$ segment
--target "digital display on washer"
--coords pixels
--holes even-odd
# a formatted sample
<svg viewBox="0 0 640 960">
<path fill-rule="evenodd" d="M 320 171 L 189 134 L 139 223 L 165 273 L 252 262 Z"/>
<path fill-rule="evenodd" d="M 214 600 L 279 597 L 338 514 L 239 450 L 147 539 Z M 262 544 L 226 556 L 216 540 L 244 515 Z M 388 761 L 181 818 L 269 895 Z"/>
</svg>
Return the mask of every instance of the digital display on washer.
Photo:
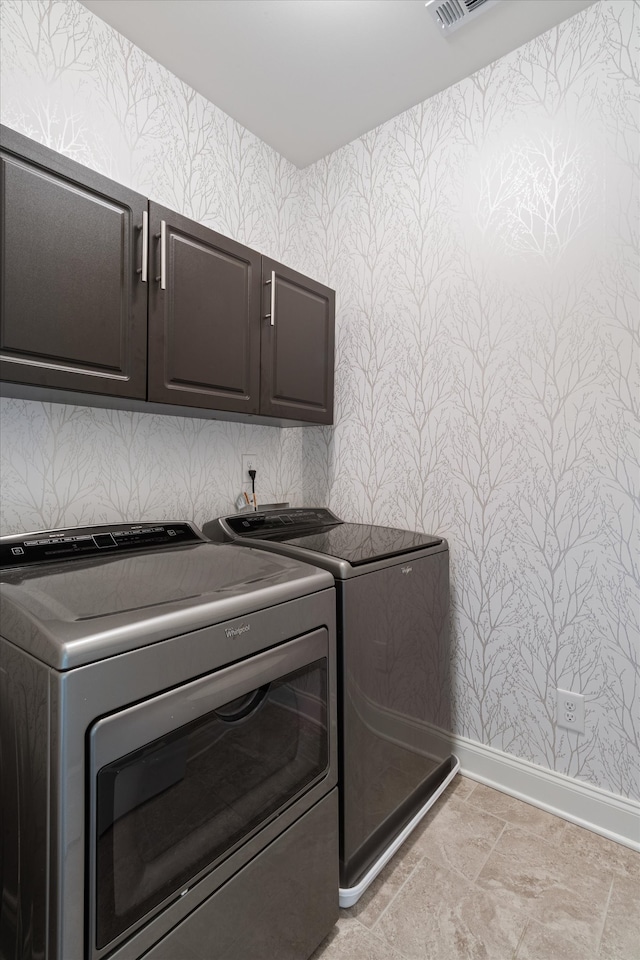
<svg viewBox="0 0 640 960">
<path fill-rule="evenodd" d="M 110 533 L 103 533 L 101 534 L 97 534 L 92 537 L 93 543 L 99 548 L 117 547 L 117 543 L 112 534 Z"/>
</svg>

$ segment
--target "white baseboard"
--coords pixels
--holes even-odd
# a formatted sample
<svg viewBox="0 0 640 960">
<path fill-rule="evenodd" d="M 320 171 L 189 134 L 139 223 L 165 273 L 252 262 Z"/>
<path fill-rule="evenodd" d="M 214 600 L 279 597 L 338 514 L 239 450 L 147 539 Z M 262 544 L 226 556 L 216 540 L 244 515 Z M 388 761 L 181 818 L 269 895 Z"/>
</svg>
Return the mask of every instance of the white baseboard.
<svg viewBox="0 0 640 960">
<path fill-rule="evenodd" d="M 461 774 L 535 806 L 640 852 L 640 802 L 615 795 L 592 785 L 544 768 L 496 749 L 459 736 L 452 736 L 451 751 L 459 758 Z"/>
</svg>

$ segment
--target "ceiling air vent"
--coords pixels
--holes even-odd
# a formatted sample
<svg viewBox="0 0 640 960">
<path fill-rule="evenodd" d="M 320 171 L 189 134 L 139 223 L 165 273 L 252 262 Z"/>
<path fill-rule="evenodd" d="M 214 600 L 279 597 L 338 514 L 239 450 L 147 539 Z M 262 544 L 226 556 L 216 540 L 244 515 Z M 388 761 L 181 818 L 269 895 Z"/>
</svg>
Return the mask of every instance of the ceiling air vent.
<svg viewBox="0 0 640 960">
<path fill-rule="evenodd" d="M 429 0 L 425 5 L 428 9 L 443 33 L 450 33 L 479 15 L 498 2 L 498 0 Z"/>
</svg>

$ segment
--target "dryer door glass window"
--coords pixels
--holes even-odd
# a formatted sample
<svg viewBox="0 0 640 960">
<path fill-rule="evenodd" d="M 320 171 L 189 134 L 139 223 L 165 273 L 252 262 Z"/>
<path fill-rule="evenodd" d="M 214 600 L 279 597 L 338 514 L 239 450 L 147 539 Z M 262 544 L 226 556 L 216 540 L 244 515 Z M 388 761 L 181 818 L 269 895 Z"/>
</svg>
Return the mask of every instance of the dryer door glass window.
<svg viewBox="0 0 640 960">
<path fill-rule="evenodd" d="M 327 705 L 327 661 L 323 658 L 219 706 L 213 711 L 101 768 L 97 773 L 96 872 L 96 947 L 101 949 L 164 902 L 179 893 L 215 863 L 230 853 L 323 775 L 329 765 Z"/>
</svg>

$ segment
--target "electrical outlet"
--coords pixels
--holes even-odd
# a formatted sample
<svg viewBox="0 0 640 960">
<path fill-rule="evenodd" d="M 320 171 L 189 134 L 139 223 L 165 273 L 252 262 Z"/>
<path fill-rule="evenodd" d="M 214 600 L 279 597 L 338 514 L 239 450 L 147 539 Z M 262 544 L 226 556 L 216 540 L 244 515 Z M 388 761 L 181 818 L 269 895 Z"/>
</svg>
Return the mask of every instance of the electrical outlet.
<svg viewBox="0 0 640 960">
<path fill-rule="evenodd" d="M 576 733 L 585 734 L 585 699 L 583 695 L 570 691 L 563 690 L 559 688 L 556 691 L 556 718 L 557 726 L 570 730 Z"/>
<path fill-rule="evenodd" d="M 257 469 L 257 457 L 253 454 L 245 454 L 241 456 L 242 464 L 242 478 L 241 489 L 250 493 L 252 488 L 252 483 L 248 471 L 251 469 Z"/>
</svg>

